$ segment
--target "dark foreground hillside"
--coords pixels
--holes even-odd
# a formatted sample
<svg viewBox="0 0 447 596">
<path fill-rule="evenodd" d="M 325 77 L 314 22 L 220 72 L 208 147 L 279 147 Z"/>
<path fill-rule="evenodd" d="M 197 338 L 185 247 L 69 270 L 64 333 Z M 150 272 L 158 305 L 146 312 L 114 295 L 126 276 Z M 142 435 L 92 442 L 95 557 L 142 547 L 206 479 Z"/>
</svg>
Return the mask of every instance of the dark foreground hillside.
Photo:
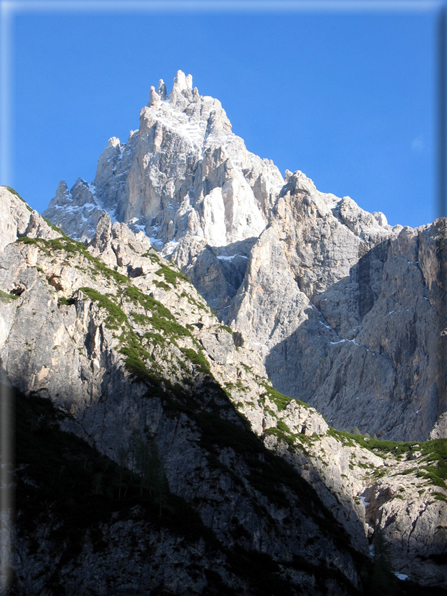
<svg viewBox="0 0 447 596">
<path fill-rule="evenodd" d="M 134 474 L 101 455 L 78 437 L 59 430 L 57 421 L 61 416 L 49 400 L 14 392 L 16 419 L 16 508 L 17 530 L 13 578 L 10 594 L 245 594 L 261 595 L 282 594 L 372 594 L 421 595 L 420 586 L 398 580 L 389 570 L 385 547 L 372 562 L 347 547 L 349 540 L 322 509 L 314 492 L 280 460 L 269 453 L 249 431 L 208 414 L 202 419 L 227 433 L 206 438 L 211 474 L 220 466 L 214 452 L 230 448 L 243 459 L 251 481 L 246 490 L 262 496 L 259 505 L 265 518 L 284 500 L 286 487 L 288 500 L 294 500 L 319 527 L 318 533 L 304 540 L 309 544 L 320 542 L 320 550 L 334 541 L 357 571 L 360 582 L 356 588 L 336 567 L 305 553 L 283 560 L 246 547 L 253 538 L 234 518 L 232 530 L 232 543 L 223 544 L 212 530 L 203 524 L 193 504 L 169 492 L 161 456 L 155 445 L 145 450 L 137 441 Z M 202 417 L 200 398 L 189 397 L 187 407 L 196 407 L 195 421 Z M 424 595 L 444 595 L 444 590 L 424 588 Z M 270 519 L 270 523 L 286 526 L 291 521 Z M 186 409 L 179 401 L 179 412 Z"/>
</svg>

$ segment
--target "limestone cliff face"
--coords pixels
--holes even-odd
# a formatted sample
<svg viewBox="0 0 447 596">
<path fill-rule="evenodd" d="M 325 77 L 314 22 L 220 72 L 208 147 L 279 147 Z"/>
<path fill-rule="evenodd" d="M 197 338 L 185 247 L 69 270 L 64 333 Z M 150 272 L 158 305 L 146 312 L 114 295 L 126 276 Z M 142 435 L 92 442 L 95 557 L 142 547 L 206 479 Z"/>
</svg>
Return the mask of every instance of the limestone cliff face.
<svg viewBox="0 0 447 596">
<path fill-rule="evenodd" d="M 156 249 L 182 269 L 222 321 L 233 328 L 259 354 L 276 389 L 316 406 L 337 429 L 359 430 L 390 439 L 417 440 L 447 436 L 445 376 L 445 252 L 446 232 L 444 220 L 416 229 L 389 226 L 383 213 L 365 213 L 352 199 L 319 192 L 311 180 L 301 172 L 286 172 L 284 180 L 272 162 L 253 155 L 234 133 L 219 100 L 200 95 L 189 77 L 178 71 L 169 97 L 163 81 L 150 91 L 149 104 L 140 111 L 140 129 L 131 133 L 125 145 L 113 136 L 99 160 L 95 179 L 90 185 L 79 179 L 70 192 L 62 182 L 44 215 L 76 239 L 92 239 L 102 211 L 109 212 L 112 222 L 126 222 L 133 231 L 143 231 Z"/>
<path fill-rule="evenodd" d="M 243 594 L 268 594 L 276 590 L 310 594 L 368 592 L 375 571 L 367 566 L 369 549 L 382 535 L 389 546 L 392 569 L 420 585 L 445 587 L 446 501 L 444 441 L 407 445 L 395 453 L 395 446 L 332 431 L 317 410 L 274 391 L 256 350 L 238 334 L 222 326 L 182 272 L 155 252 L 144 232 L 136 233 L 104 214 L 88 247 L 62 236 L 36 217 L 19 199 L 1 187 L 0 204 L 10 206 L 3 221 L 8 232 L 0 258 L 0 359 L 9 383 L 25 395 L 16 414 L 25 439 L 37 450 L 57 442 L 56 429 L 73 432 L 104 458 L 92 472 L 88 492 L 92 507 L 98 500 L 100 512 L 80 528 L 68 529 L 76 509 L 69 499 L 63 510 L 57 496 L 43 488 L 54 479 L 54 490 L 71 482 L 66 465 L 85 475 L 97 457 L 78 444 L 64 442 L 59 467 L 39 478 L 39 463 L 28 454 L 15 470 L 18 496 L 15 572 L 17 594 L 34 586 L 69 586 L 70 593 L 151 589 L 179 593 L 220 594 L 225 590 Z M 138 491 L 126 485 L 134 500 L 122 503 L 121 487 L 124 468 L 141 478 Z M 287 262 L 283 246 L 272 226 L 261 234 L 275 250 L 275 258 Z M 297 289 L 290 312 L 308 309 L 305 294 Z M 268 290 L 268 262 L 261 277 L 260 292 Z M 248 271 L 262 271 L 264 258 L 256 265 L 253 252 Z M 107 484 L 106 474 L 116 469 L 115 484 Z M 437 286 L 438 272 L 431 268 L 432 285 Z M 52 419 L 44 403 L 53 404 Z M 260 578 L 249 569 L 264 569 Z M 320 327 L 320 313 L 313 322 Z M 155 502 L 157 514 L 149 513 Z"/>
<path fill-rule="evenodd" d="M 227 313 L 227 320 L 260 348 L 269 375 L 278 390 L 314 405 L 336 428 L 352 430 L 356 428 L 384 438 L 414 440 L 446 436 L 445 417 L 445 298 L 445 278 L 440 269 L 446 236 L 445 219 L 415 230 L 396 226 L 392 229 L 384 223 L 384 218 L 363 212 L 351 200 L 322 195 L 300 172 L 289 178 L 272 213 L 271 225 L 262 233 L 252 250 L 243 281 Z"/>
</svg>

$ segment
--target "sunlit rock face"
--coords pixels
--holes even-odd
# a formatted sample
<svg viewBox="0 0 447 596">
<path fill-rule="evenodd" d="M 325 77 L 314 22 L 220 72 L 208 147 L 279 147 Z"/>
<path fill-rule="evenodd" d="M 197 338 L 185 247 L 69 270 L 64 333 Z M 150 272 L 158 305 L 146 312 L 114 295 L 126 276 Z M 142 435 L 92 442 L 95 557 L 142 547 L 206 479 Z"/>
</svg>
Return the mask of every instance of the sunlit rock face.
<svg viewBox="0 0 447 596">
<path fill-rule="evenodd" d="M 99 159 L 95 179 L 79 197 L 79 180 L 75 187 L 77 196 L 72 198 L 63 182 L 45 214 L 53 221 L 72 231 L 72 235 L 82 238 L 92 238 L 95 230 L 87 228 L 83 218 L 90 219 L 85 205 L 96 206 L 109 212 L 113 218 L 143 229 L 158 249 L 170 242 L 176 242 L 188 235 L 201 239 L 210 246 L 222 246 L 259 235 L 266 225 L 271 199 L 281 188 L 283 180 L 277 168 L 269 160 L 263 160 L 247 151 L 243 141 L 231 132 L 231 125 L 218 99 L 199 95 L 197 88 L 192 89 L 192 77 L 179 71 L 174 81 L 171 93 L 167 97 L 165 84 L 160 80 L 157 93 L 151 86 L 149 104 L 140 111 L 140 130 L 131 132 L 127 143 L 123 144 L 115 137 L 111 138 Z M 72 214 L 66 212 L 70 205 Z M 63 208 L 64 213 L 56 211 Z"/>
<path fill-rule="evenodd" d="M 241 331 L 260 351 L 268 373 L 277 389 L 311 404 L 322 412 L 332 426 L 396 440 L 420 440 L 446 436 L 445 415 L 446 408 L 444 379 L 446 346 L 445 272 L 442 265 L 446 239 L 446 221 L 442 219 L 429 226 L 414 229 L 388 226 L 382 215 L 365 213 L 349 198 L 340 199 L 320 193 L 301 172 L 289 176 L 271 213 L 270 224 L 253 246 L 243 281 L 225 314 L 227 322 Z"/>
<path fill-rule="evenodd" d="M 384 214 L 364 212 L 352 199 L 319 192 L 312 181 L 299 170 L 282 175 L 273 163 L 248 152 L 242 139 L 234 134 L 219 100 L 201 95 L 192 85 L 192 77 L 178 71 L 169 94 L 163 81 L 150 89 L 148 105 L 141 110 L 139 130 L 131 132 L 125 145 L 112 136 L 99 160 L 95 179 L 89 184 L 79 179 L 71 190 L 62 182 L 44 215 L 71 236 L 84 240 L 92 239 L 102 212 L 108 212 L 112 222 L 126 223 L 134 232 L 143 231 L 151 245 L 181 268 L 224 323 L 235 329 L 260 357 L 277 389 L 316 406 L 336 428 L 373 433 L 383 438 L 416 440 L 447 436 L 444 361 L 447 322 L 443 299 L 445 288 L 445 220 L 416 229 L 389 226 Z"/>
</svg>

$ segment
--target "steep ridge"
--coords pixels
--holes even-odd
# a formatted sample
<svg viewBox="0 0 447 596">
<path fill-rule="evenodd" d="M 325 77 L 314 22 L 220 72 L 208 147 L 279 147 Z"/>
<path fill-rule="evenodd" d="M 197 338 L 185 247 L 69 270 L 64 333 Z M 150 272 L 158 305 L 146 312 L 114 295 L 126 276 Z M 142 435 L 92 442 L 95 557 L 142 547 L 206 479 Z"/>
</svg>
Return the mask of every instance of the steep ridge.
<svg viewBox="0 0 447 596">
<path fill-rule="evenodd" d="M 393 570 L 410 579 L 395 585 L 397 593 L 418 593 L 422 584 L 428 595 L 445 588 L 446 567 L 447 464 L 444 440 L 407 444 L 384 443 L 334 432 L 313 408 L 274 391 L 255 350 L 241 344 L 240 335 L 221 325 L 186 277 L 151 248 L 147 237 L 102 214 L 89 247 L 61 235 L 7 189 L 0 188 L 6 235 L 0 255 L 0 358 L 9 383 L 19 391 L 16 413 L 24 446 L 15 471 L 18 499 L 14 593 L 23 593 L 27 586 L 54 586 L 68 585 L 70 593 L 149 589 L 174 593 L 307 593 L 374 594 L 384 580 L 392 583 L 381 543 L 384 539 Z M 89 506 L 68 478 L 71 467 L 95 506 L 84 520 L 82 505 Z M 60 480 L 82 504 L 76 507 L 69 492 L 55 490 Z M 369 546 L 377 546 L 368 564 Z M 43 464 L 53 460 L 54 470 Z M 87 443 L 76 443 L 74 434 Z"/>
<path fill-rule="evenodd" d="M 157 92 L 151 87 L 149 104 L 140 113 L 140 130 L 131 132 L 126 145 L 112 137 L 99 160 L 95 180 L 90 184 L 79 179 L 70 192 L 62 182 L 44 215 L 76 239 L 92 239 L 102 211 L 108 212 L 113 220 L 127 223 L 134 231 L 143 230 L 154 247 L 180 267 L 224 323 L 239 333 L 260 355 L 277 390 L 316 406 L 336 428 L 367 432 L 389 440 L 419 440 L 447 436 L 445 372 L 446 284 L 445 265 L 446 221 L 416 229 L 389 226 L 383 213 L 366 213 L 349 197 L 340 198 L 318 191 L 312 181 L 301 172 L 286 172 L 285 181 L 272 162 L 253 155 L 234 133 L 219 100 L 199 95 L 190 76 L 178 71 L 170 96 L 161 80 Z"/>
</svg>

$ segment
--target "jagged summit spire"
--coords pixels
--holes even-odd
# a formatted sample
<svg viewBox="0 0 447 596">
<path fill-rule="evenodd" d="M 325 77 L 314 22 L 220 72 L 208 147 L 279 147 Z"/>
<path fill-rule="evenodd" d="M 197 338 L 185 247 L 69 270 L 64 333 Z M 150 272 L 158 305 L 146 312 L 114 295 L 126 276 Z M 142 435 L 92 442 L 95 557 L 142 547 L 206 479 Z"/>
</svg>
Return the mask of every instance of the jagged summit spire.
<svg viewBox="0 0 447 596">
<path fill-rule="evenodd" d="M 160 97 L 160 99 L 165 100 L 167 97 L 167 89 L 163 79 L 160 79 L 159 81 L 158 90 L 158 94 Z"/>
<path fill-rule="evenodd" d="M 198 97 L 198 92 L 197 88 L 192 89 L 192 74 L 185 75 L 184 71 L 178 70 L 175 77 L 174 77 L 172 90 L 169 96 L 170 103 L 175 103 L 176 98 L 182 95 Z M 150 94 L 148 106 L 150 107 L 155 106 L 161 101 L 165 101 L 168 97 L 166 84 L 162 78 L 159 81 L 157 92 L 154 86 L 150 86 Z"/>
<path fill-rule="evenodd" d="M 177 99 L 182 97 L 188 97 L 187 98 L 192 96 L 192 75 L 188 75 L 186 76 L 184 72 L 180 70 L 178 70 L 173 82 L 173 86 L 169 97 L 170 101 L 175 104 Z"/>
<path fill-rule="evenodd" d="M 150 88 L 149 107 L 153 106 L 160 102 L 160 96 L 155 90 L 154 86 L 151 86 Z"/>
<path fill-rule="evenodd" d="M 180 92 L 184 90 L 192 90 L 192 74 L 185 75 L 184 71 L 178 70 L 173 82 L 173 87 L 172 91 L 176 90 Z"/>
</svg>

